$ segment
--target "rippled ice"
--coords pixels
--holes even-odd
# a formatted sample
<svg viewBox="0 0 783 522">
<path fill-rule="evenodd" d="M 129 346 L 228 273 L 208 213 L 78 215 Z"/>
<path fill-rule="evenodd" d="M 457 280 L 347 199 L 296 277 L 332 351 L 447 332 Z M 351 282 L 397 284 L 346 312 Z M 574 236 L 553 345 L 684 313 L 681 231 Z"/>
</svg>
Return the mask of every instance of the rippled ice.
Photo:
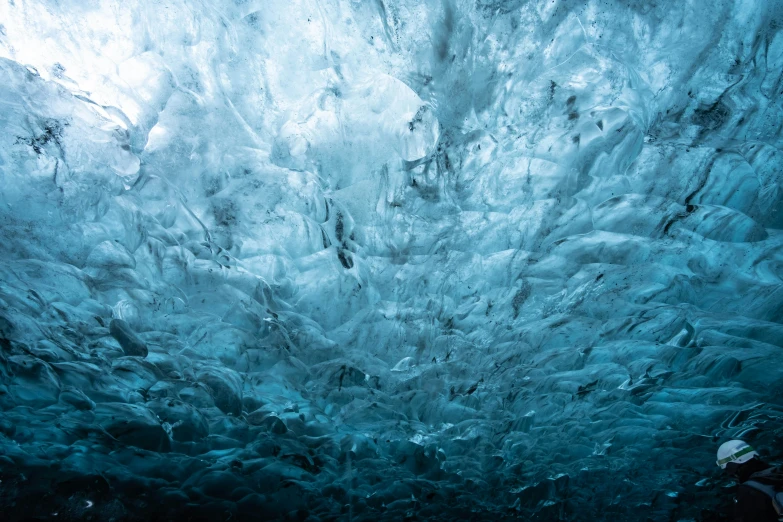
<svg viewBox="0 0 783 522">
<path fill-rule="evenodd" d="M 0 504 L 8 520 L 168 520 L 702 520 L 725 508 L 730 496 L 713 462 L 715 447 L 728 437 L 744 437 L 772 459 L 783 457 L 783 173 L 782 137 L 783 10 L 777 1 L 621 1 L 359 0 L 107 1 L 3 0 L 0 4 L 0 462 Z"/>
</svg>

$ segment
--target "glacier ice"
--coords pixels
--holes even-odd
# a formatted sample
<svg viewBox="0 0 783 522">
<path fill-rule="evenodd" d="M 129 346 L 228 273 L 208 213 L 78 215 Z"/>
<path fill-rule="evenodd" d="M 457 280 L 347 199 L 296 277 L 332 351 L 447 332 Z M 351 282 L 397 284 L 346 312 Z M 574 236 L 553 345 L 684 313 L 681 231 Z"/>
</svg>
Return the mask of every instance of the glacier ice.
<svg viewBox="0 0 783 522">
<path fill-rule="evenodd" d="M 0 5 L 0 228 L 4 253 L 0 273 L 0 505 L 7 520 L 552 520 L 673 521 L 720 520 L 731 491 L 712 461 L 720 441 L 743 436 L 774 461 L 783 456 L 783 7 L 779 1 L 507 0 L 222 0 L 218 2 L 1 0 Z"/>
</svg>

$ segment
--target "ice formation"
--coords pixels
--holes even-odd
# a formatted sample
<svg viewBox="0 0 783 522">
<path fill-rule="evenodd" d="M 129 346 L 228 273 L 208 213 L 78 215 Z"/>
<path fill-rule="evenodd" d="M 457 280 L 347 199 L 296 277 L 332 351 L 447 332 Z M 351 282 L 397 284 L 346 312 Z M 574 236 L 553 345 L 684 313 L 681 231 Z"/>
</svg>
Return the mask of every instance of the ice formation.
<svg viewBox="0 0 783 522">
<path fill-rule="evenodd" d="M 772 460 L 783 457 L 783 105 L 783 8 L 774 0 L 587 0 L 221 0 L 1 0 L 0 5 L 0 382 L 0 504 L 6 520 L 541 520 L 690 521 L 716 519 L 731 496 L 713 453 L 722 440 L 744 436 Z"/>
</svg>

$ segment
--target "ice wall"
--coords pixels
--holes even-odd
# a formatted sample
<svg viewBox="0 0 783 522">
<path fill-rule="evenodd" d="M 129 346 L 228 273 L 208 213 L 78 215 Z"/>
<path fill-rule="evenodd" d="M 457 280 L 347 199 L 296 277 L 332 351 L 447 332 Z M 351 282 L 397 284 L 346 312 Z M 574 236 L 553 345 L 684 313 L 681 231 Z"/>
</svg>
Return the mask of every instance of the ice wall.
<svg viewBox="0 0 783 522">
<path fill-rule="evenodd" d="M 714 450 L 726 438 L 744 437 L 771 459 L 783 457 L 783 137 L 783 9 L 777 1 L 467 1 L 301 0 L 149 1 L 1 0 L 0 5 L 0 420 L 0 506 L 11 521 L 34 517 L 62 520 L 508 520 L 715 520 L 731 494 L 714 464 Z"/>
</svg>

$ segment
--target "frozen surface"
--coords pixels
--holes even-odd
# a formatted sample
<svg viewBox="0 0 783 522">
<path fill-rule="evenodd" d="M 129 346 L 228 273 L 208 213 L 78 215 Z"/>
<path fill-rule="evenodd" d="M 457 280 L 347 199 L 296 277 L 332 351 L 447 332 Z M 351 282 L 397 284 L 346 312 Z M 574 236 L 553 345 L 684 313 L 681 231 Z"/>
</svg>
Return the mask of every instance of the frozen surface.
<svg viewBox="0 0 783 522">
<path fill-rule="evenodd" d="M 1 0 L 0 5 L 0 443 L 0 504 L 6 519 L 106 520 L 200 519 L 219 520 L 548 520 L 677 521 L 714 520 L 730 492 L 714 464 L 714 449 L 728 437 L 744 437 L 773 459 L 783 457 L 783 11 L 778 2 L 754 0 L 677 1 L 301 0 L 151 1 Z"/>
</svg>

